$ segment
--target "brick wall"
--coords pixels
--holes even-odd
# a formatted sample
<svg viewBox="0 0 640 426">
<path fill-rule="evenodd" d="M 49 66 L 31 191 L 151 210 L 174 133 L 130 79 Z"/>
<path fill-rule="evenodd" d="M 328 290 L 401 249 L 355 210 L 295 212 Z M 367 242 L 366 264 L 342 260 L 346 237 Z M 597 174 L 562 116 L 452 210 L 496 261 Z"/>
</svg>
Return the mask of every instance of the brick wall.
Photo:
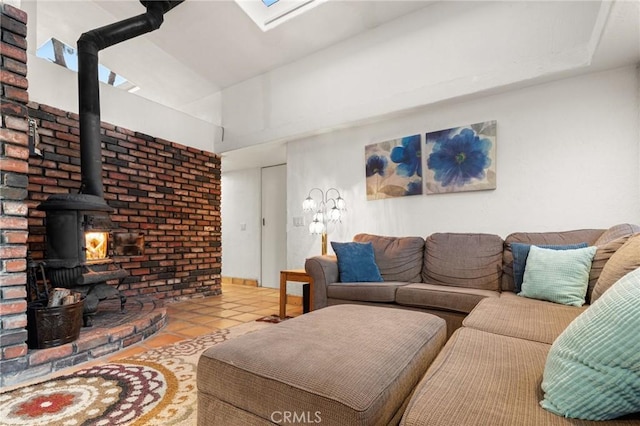
<svg viewBox="0 0 640 426">
<path fill-rule="evenodd" d="M 28 100 L 27 61 L 26 51 L 27 17 L 25 13 L 9 5 L 0 4 L 1 17 L 0 22 L 1 30 L 0 53 L 1 58 L 0 73 L 1 108 L 0 149 L 0 347 L 0 375 L 5 367 L 18 368 L 26 362 L 24 358 L 27 352 L 26 339 L 26 271 L 27 233 L 27 206 L 26 202 L 28 179 L 28 121 L 26 104 Z"/>
<path fill-rule="evenodd" d="M 119 287 L 125 295 L 152 294 L 158 298 L 190 297 L 194 295 L 212 295 L 220 293 L 221 248 L 220 231 L 220 158 L 216 155 L 111 125 L 102 122 L 102 145 L 104 196 L 110 206 L 117 210 L 110 216 L 118 231 L 143 233 L 146 246 L 144 256 L 114 258 L 130 274 Z M 31 158 L 29 163 L 29 251 L 35 261 L 45 257 L 45 234 L 44 213 L 35 208 L 50 195 L 56 193 L 77 193 L 80 186 L 80 152 L 78 115 L 33 102 L 28 104 L 29 116 L 37 121 L 43 158 Z"/>
</svg>

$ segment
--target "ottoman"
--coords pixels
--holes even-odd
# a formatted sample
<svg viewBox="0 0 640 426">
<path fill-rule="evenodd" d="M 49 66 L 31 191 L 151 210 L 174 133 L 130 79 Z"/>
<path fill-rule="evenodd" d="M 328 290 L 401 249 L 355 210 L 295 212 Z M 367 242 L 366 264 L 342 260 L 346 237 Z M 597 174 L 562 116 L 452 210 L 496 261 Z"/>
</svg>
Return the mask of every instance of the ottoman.
<svg viewBox="0 0 640 426">
<path fill-rule="evenodd" d="M 325 308 L 236 338 L 209 348 L 200 357 L 197 369 L 198 409 L 198 425 L 256 425 L 320 423 L 324 425 L 375 425 L 398 424 L 413 390 L 445 343 L 446 337 L 445 320 L 430 314 L 399 309 L 353 305 L 338 305 Z"/>
</svg>

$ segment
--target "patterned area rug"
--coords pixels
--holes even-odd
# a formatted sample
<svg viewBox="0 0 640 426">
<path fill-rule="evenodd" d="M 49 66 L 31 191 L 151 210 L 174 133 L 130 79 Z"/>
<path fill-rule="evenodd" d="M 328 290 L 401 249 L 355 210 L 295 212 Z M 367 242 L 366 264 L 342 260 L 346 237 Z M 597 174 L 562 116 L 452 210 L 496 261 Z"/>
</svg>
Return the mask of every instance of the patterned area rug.
<svg viewBox="0 0 640 426">
<path fill-rule="evenodd" d="M 256 321 L 262 322 L 273 323 L 279 323 L 286 320 L 294 318 L 290 316 L 286 316 L 283 320 L 278 314 L 273 314 L 268 316 L 267 316 L 257 319 Z"/>
<path fill-rule="evenodd" d="M 6 426 L 25 425 L 69 426 L 90 425 L 104 426 L 117 425 L 180 425 L 191 426 L 196 424 L 196 367 L 200 354 L 209 347 L 238 336 L 269 326 L 267 322 L 251 322 L 153 350 L 113 363 L 105 363 L 33 385 L 25 386 L 0 394 L 0 425 Z"/>
</svg>

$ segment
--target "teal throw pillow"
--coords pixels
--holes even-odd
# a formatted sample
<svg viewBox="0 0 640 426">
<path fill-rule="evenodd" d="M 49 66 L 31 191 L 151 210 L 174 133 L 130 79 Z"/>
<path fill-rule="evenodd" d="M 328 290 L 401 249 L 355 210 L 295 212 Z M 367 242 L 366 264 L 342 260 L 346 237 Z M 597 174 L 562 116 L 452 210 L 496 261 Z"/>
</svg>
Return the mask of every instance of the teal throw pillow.
<svg viewBox="0 0 640 426">
<path fill-rule="evenodd" d="M 585 302 L 585 298 L 588 285 L 589 275 L 593 258 L 597 250 L 595 246 L 580 249 L 568 250 L 560 250 L 546 249 L 532 246 L 527 259 L 521 291 L 518 295 L 530 298 L 544 300 L 574 306 L 582 306 Z"/>
<path fill-rule="evenodd" d="M 520 292 L 521 290 L 526 263 L 530 249 L 531 244 L 519 243 L 511 243 L 510 245 L 513 257 L 513 268 L 514 288 L 516 293 Z M 588 246 L 587 242 L 563 245 L 536 245 L 537 247 L 558 250 L 569 250 L 589 247 Z"/>
<path fill-rule="evenodd" d="M 340 279 L 341 282 L 382 282 L 383 280 L 378 267 L 376 263 L 372 244 L 371 242 L 363 243 L 352 242 L 346 243 L 331 242 L 332 248 L 336 254 Z"/>
<path fill-rule="evenodd" d="M 624 276 L 567 327 L 552 345 L 547 358 L 543 376 L 542 387 L 544 398 L 540 403 L 543 408 L 561 416 L 587 420 L 607 420 L 640 411 L 640 326 L 640 267 Z"/>
</svg>

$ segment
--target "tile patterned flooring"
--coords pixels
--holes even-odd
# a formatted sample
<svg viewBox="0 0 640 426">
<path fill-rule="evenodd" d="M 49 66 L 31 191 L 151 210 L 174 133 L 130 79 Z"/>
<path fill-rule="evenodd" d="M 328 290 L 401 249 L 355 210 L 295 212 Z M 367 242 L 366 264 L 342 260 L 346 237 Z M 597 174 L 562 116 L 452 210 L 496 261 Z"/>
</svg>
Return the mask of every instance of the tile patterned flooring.
<svg viewBox="0 0 640 426">
<path fill-rule="evenodd" d="M 222 295 L 203 298 L 196 298 L 167 304 L 167 325 L 153 336 L 137 344 L 109 356 L 106 361 L 114 361 L 182 340 L 213 332 L 217 330 L 252 321 L 268 315 L 279 314 L 279 289 L 229 284 L 222 284 Z M 287 316 L 297 316 L 302 314 L 302 306 L 287 304 Z"/>
</svg>

